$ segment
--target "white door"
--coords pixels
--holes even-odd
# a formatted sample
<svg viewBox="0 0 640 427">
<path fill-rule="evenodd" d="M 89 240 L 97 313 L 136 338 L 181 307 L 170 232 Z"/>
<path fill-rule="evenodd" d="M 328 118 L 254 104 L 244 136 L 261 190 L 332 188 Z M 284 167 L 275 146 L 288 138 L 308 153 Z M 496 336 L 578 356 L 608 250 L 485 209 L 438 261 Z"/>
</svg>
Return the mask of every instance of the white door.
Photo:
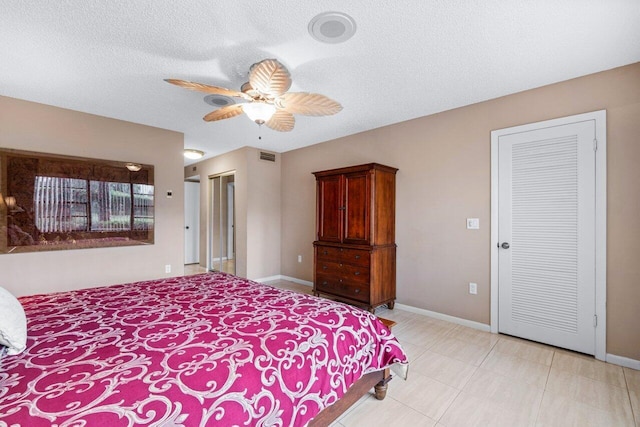
<svg viewBox="0 0 640 427">
<path fill-rule="evenodd" d="M 184 228 L 185 236 L 184 240 L 185 246 L 184 253 L 185 255 L 184 264 L 194 264 L 199 262 L 199 210 L 200 184 L 196 182 L 185 181 L 184 186 L 185 192 L 184 219 L 185 223 Z"/>
<path fill-rule="evenodd" d="M 557 121 L 500 131 L 491 137 L 497 145 L 498 195 L 497 253 L 498 273 L 498 331 L 504 333 L 594 355 L 596 348 L 596 225 L 596 121 L 582 118 L 561 124 Z"/>
</svg>

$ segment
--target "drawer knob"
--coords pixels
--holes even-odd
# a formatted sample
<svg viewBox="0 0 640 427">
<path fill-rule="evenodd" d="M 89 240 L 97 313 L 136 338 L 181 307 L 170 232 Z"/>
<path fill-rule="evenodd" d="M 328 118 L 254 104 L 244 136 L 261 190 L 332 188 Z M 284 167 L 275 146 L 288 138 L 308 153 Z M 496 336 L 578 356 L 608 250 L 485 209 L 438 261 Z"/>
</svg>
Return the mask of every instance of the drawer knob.
<svg viewBox="0 0 640 427">
<path fill-rule="evenodd" d="M 322 283 L 323 285 L 327 285 L 327 281 L 323 281 Z"/>
<path fill-rule="evenodd" d="M 357 271 L 353 274 L 357 276 L 361 274 L 359 273 L 361 272 Z"/>
<path fill-rule="evenodd" d="M 359 255 L 355 255 L 355 259 L 360 259 L 361 256 Z"/>
<path fill-rule="evenodd" d="M 323 270 L 325 270 L 329 268 L 325 265 L 323 265 L 322 269 L 323 267 Z"/>
<path fill-rule="evenodd" d="M 339 282 L 342 283 L 343 281 L 343 279 L 340 279 Z"/>
<path fill-rule="evenodd" d="M 344 265 L 341 263 L 340 262 L 339 267 L 342 267 Z"/>
<path fill-rule="evenodd" d="M 343 248 L 340 248 L 340 252 L 343 252 Z"/>
<path fill-rule="evenodd" d="M 323 253 L 325 255 L 329 254 L 328 253 L 327 250 L 324 250 Z"/>
<path fill-rule="evenodd" d="M 358 294 L 360 291 L 360 289 L 356 288 L 354 291 L 354 293 Z"/>
</svg>

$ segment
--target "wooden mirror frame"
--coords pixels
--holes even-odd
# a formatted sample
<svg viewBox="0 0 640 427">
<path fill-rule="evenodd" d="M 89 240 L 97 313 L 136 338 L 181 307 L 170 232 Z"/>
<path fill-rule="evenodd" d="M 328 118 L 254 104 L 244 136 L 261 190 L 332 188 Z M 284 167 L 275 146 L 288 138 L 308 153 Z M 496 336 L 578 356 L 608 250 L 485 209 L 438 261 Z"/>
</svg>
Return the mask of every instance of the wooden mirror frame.
<svg viewBox="0 0 640 427">
<path fill-rule="evenodd" d="M 154 244 L 154 214 L 155 206 L 154 183 L 154 169 L 152 165 L 58 155 L 0 148 L 0 254 L 151 244 Z"/>
</svg>

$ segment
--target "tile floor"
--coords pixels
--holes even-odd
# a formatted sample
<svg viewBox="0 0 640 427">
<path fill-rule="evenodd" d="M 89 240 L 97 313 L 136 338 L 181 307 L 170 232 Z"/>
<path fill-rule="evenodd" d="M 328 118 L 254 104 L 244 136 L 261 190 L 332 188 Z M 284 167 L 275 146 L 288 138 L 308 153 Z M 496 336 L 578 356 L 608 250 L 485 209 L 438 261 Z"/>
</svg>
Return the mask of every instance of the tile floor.
<svg viewBox="0 0 640 427">
<path fill-rule="evenodd" d="M 184 264 L 184 274 L 185 276 L 203 273 L 207 272 L 207 269 L 204 267 L 202 267 L 198 264 Z M 219 269 L 219 271 L 223 271 L 231 274 L 235 274 L 235 260 L 227 260 L 216 266 L 216 269 Z"/>
<path fill-rule="evenodd" d="M 640 427 L 640 371 L 605 363 L 583 355 L 507 336 L 488 333 L 401 310 L 376 309 L 376 315 L 397 321 L 393 331 L 410 358 L 409 378 L 405 381 L 397 377 L 390 383 L 386 399 L 378 402 L 372 394 L 362 398 L 335 422 L 331 427 L 382 426 L 412 426 L 448 427 L 501 426 L 509 427 L 528 426 L 573 426 Z M 310 294 L 311 287 L 281 280 L 268 284 Z"/>
<path fill-rule="evenodd" d="M 207 272 L 207 269 L 204 267 L 202 267 L 198 264 L 185 264 L 184 267 L 184 274 L 185 276 L 198 274 Z"/>
</svg>

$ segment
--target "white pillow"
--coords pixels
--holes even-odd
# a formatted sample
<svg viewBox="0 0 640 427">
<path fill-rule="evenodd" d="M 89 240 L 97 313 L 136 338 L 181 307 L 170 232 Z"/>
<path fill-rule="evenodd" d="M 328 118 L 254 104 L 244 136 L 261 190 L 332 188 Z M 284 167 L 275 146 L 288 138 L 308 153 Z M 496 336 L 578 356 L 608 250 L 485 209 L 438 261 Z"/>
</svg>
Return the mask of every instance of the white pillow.
<svg viewBox="0 0 640 427">
<path fill-rule="evenodd" d="M 27 332 L 27 325 L 26 316 L 23 308 L 19 301 L 8 291 L 0 286 L 0 345 L 8 347 L 7 354 L 12 355 L 18 354 L 25 350 L 26 346 Z"/>
</svg>

